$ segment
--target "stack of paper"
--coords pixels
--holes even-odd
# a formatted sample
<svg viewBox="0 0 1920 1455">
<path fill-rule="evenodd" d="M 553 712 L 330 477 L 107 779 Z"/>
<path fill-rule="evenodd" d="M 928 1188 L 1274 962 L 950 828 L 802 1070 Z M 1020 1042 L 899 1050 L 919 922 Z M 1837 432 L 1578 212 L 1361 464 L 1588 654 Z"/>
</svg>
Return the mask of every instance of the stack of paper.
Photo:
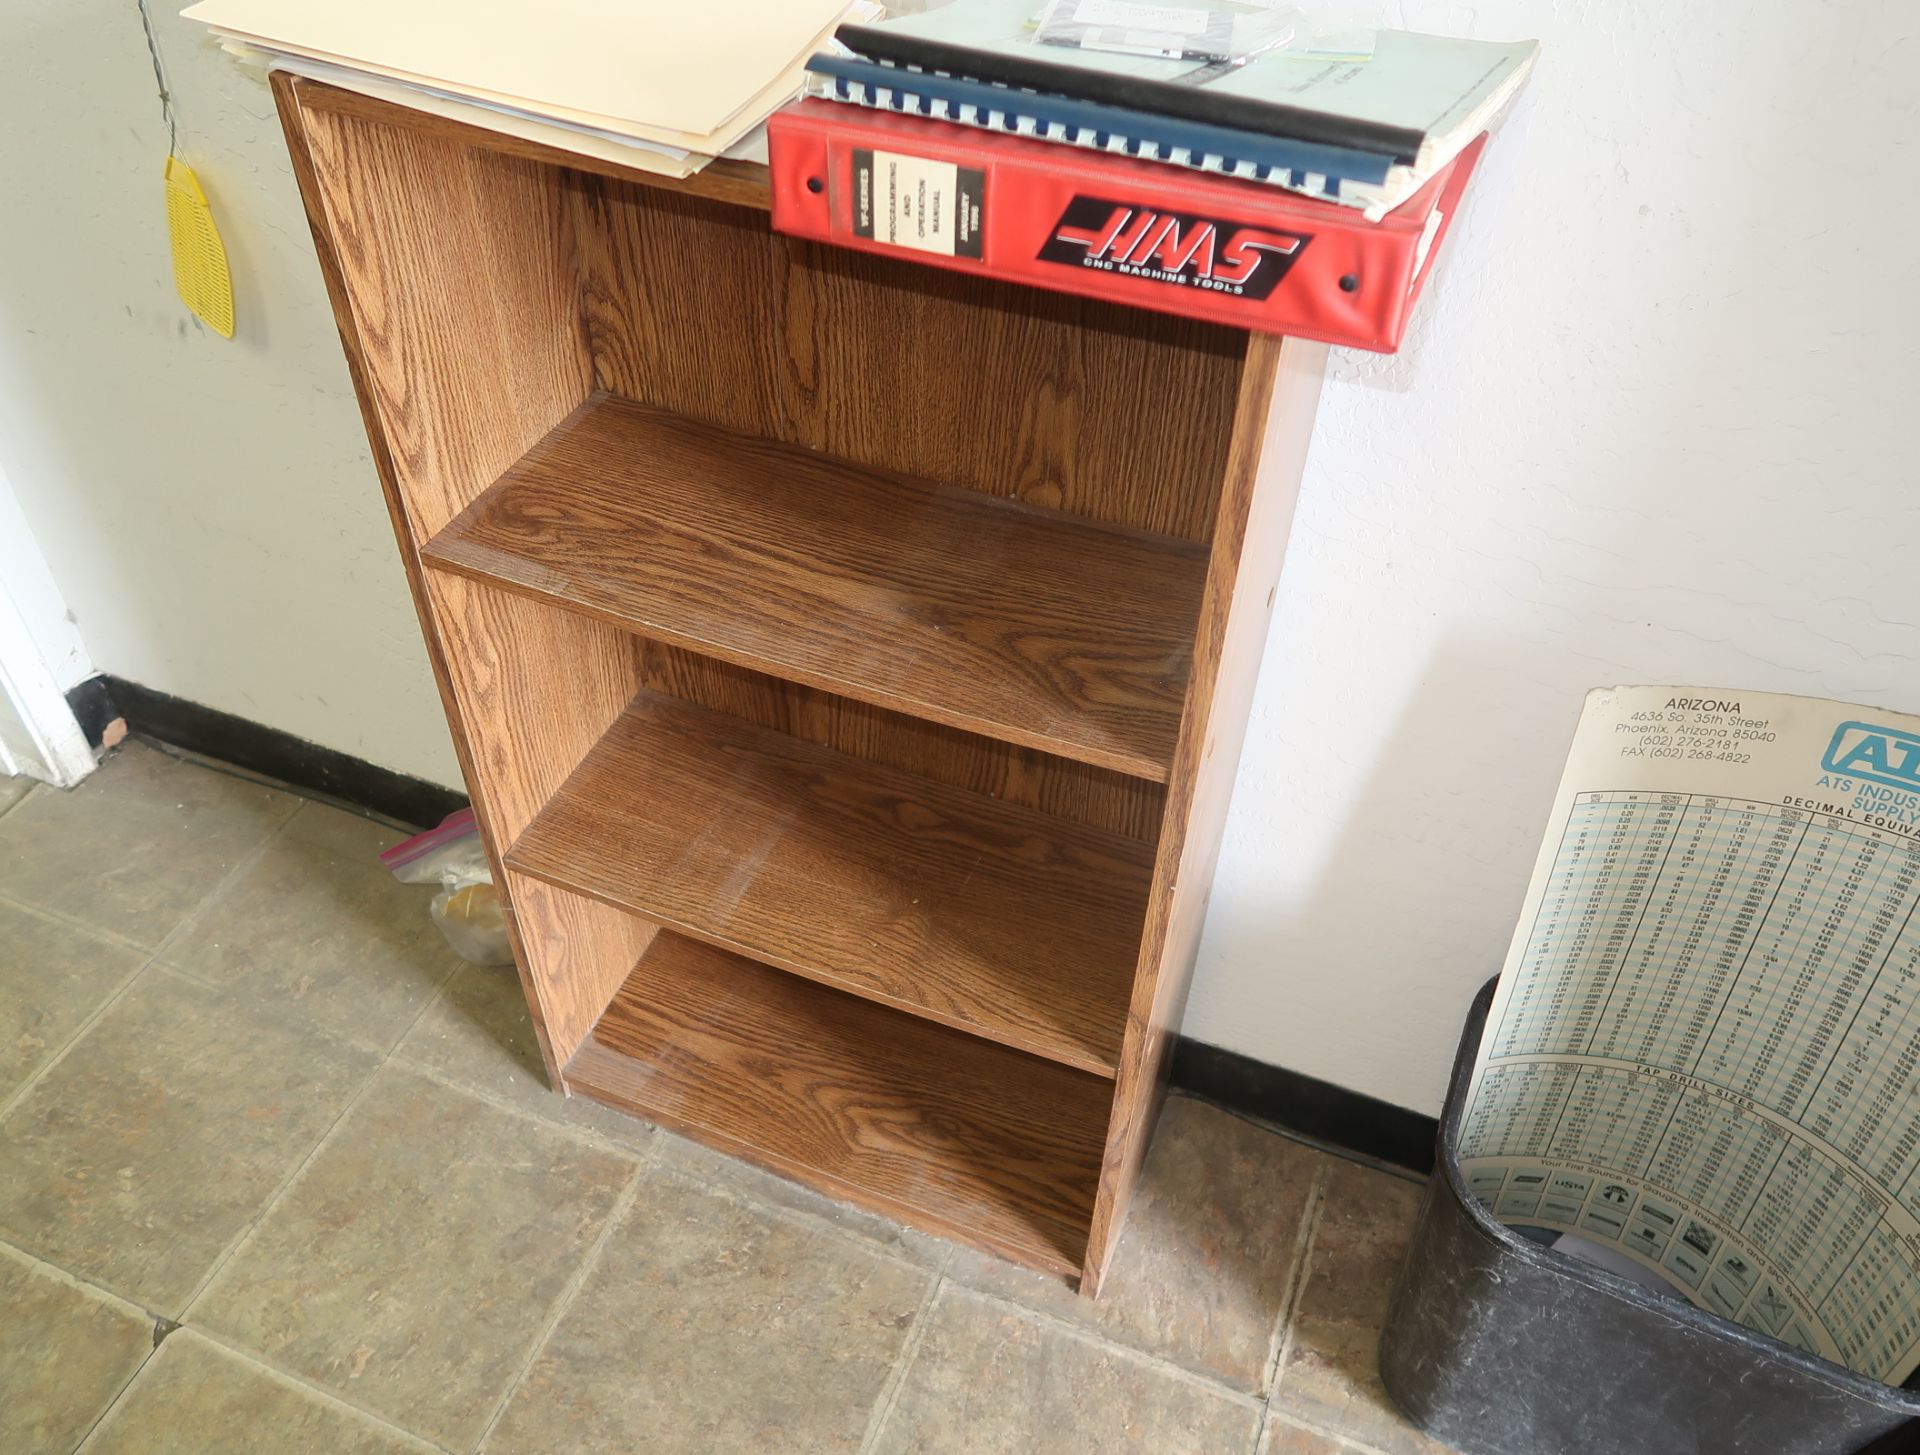
<svg viewBox="0 0 1920 1455">
<path fill-rule="evenodd" d="M 1622 686 L 1589 694 L 1476 1055 L 1459 1138 L 1459 1170 L 1468 1188 L 1501 1223 L 1577 1236 L 1642 1269 L 1700 1308 L 1888 1384 L 1907 1385 L 1920 1364 L 1920 1180 L 1914 1177 L 1920 1113 L 1920 995 L 1920 717 L 1811 697 L 1683 686 Z M 1634 1359 L 1630 1343 L 1596 1342 L 1594 1358 Z"/>
<path fill-rule="evenodd" d="M 683 0 L 464 0 L 202 0 L 182 13 L 208 26 L 228 48 L 249 59 L 489 129 L 672 176 L 689 176 L 718 154 L 750 148 L 764 117 L 799 90 L 805 61 L 842 18 L 870 19 L 879 7 L 847 0 L 733 0 L 725 6 L 689 5 Z"/>
</svg>

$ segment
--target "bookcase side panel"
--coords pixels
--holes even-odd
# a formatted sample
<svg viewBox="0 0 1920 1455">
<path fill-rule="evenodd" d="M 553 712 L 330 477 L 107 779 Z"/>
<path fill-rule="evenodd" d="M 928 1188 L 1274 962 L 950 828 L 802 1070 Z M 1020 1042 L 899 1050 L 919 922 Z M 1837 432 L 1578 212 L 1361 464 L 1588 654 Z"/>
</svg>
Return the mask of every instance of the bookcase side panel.
<svg viewBox="0 0 1920 1455">
<path fill-rule="evenodd" d="M 557 169 L 466 147 L 431 134 L 322 111 L 306 111 L 305 128 L 317 188 L 353 327 L 370 409 L 385 444 L 411 535 L 417 543 L 435 533 L 587 396 L 591 379 L 579 312 L 571 233 Z"/>
<path fill-rule="evenodd" d="M 498 856 L 638 688 L 637 664 L 629 641 L 604 626 L 424 572 L 418 547 L 587 396 L 590 385 L 570 227 L 555 168 L 462 146 L 459 140 L 305 106 L 302 83 L 279 75 L 274 87 L 411 589 L 497 883 L 507 886 Z M 509 927 L 550 1076 L 554 1078 L 644 946 L 645 930 L 612 913 L 586 916 L 570 950 L 552 933 L 524 934 L 522 921 L 539 911 L 509 902 Z"/>
<path fill-rule="evenodd" d="M 625 979 L 655 938 L 659 926 L 619 908 L 568 892 L 508 869 L 504 882 L 527 964 L 533 968 L 539 1002 L 535 1013 L 543 1041 L 543 1054 L 553 1058 L 548 1077 L 557 1090 L 563 1088 L 567 1066 L 583 1046 Z"/>
<path fill-rule="evenodd" d="M 503 855 L 617 717 L 641 684 L 633 639 L 602 623 L 432 569 L 425 581 L 453 685 L 467 728 L 471 781 L 488 806 L 491 841 Z M 503 877 L 496 863 L 496 883 L 505 886 L 534 1010 L 557 1077 L 644 950 L 654 927 L 612 908 L 554 894 L 521 895 L 521 876 Z M 552 911 L 565 911 L 565 924 L 548 922 Z"/>
<path fill-rule="evenodd" d="M 1233 428 L 1190 684 L 1160 837 L 1134 998 L 1129 1015 L 1082 1290 L 1095 1294 L 1118 1239 L 1164 1094 L 1168 1051 L 1179 1029 L 1306 454 L 1328 351 L 1322 344 L 1252 334 Z"/>
</svg>

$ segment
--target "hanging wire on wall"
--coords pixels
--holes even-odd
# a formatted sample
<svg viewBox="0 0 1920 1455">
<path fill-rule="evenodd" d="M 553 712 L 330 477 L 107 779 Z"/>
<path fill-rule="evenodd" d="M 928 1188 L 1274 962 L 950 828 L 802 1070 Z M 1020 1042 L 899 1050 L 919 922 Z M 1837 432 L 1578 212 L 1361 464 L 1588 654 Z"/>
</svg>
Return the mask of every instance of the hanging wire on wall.
<svg viewBox="0 0 1920 1455">
<path fill-rule="evenodd" d="M 178 128 L 173 96 L 147 0 L 136 0 L 168 133 L 168 152 L 164 169 L 166 208 L 174 281 L 177 292 L 190 311 L 223 337 L 232 339 L 235 327 L 232 281 L 226 251 L 207 199 L 195 173 L 178 156 Z"/>
<path fill-rule="evenodd" d="M 177 127 L 170 88 L 167 79 L 158 41 L 146 0 L 136 0 L 158 90 L 158 94 L 169 135 L 169 157 L 177 151 Z"/>
</svg>

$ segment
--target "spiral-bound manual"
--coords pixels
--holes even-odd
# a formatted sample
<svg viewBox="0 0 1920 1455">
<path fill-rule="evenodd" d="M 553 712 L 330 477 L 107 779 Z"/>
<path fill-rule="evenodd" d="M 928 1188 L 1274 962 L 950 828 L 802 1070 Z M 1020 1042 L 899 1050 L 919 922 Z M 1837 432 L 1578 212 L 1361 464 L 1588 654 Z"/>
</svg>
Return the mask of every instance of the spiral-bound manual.
<svg viewBox="0 0 1920 1455">
<path fill-rule="evenodd" d="M 1410 194 L 1409 172 L 1386 155 L 1280 137 L 1066 97 L 1038 93 L 972 79 L 822 53 L 807 62 L 809 94 L 825 99 L 1193 169 L 1277 186 L 1319 199 L 1381 212 Z"/>
</svg>

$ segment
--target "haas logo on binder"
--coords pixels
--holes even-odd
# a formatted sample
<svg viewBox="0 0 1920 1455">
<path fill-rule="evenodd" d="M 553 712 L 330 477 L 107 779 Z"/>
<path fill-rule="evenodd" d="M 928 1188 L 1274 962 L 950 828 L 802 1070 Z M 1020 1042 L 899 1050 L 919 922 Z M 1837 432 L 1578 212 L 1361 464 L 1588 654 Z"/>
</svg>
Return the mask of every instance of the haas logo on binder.
<svg viewBox="0 0 1920 1455">
<path fill-rule="evenodd" d="M 1310 240 L 1310 236 L 1226 220 L 1142 207 L 1108 199 L 1077 195 L 1068 203 L 1039 252 L 1040 260 L 1254 299 L 1266 299 Z"/>
</svg>

